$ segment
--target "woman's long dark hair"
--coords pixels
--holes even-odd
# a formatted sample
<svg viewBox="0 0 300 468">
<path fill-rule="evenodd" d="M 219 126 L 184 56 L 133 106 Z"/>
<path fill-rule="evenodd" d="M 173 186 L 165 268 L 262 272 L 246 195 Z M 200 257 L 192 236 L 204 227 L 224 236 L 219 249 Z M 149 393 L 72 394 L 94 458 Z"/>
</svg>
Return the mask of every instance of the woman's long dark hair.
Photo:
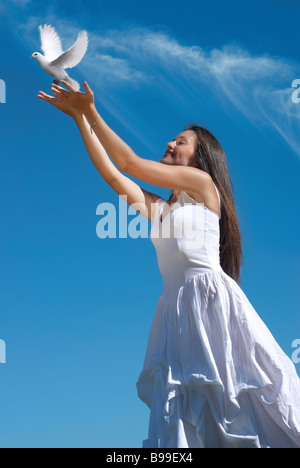
<svg viewBox="0 0 300 468">
<path fill-rule="evenodd" d="M 241 235 L 238 219 L 235 207 L 234 192 L 232 183 L 227 164 L 226 156 L 222 147 L 216 138 L 205 127 L 194 125 L 188 125 L 185 130 L 191 130 L 195 133 L 197 140 L 197 146 L 194 157 L 193 165 L 206 172 L 211 176 L 220 193 L 221 203 L 220 236 L 220 263 L 223 270 L 238 283 L 240 282 L 241 272 L 241 266 L 243 263 L 243 257 Z"/>
</svg>

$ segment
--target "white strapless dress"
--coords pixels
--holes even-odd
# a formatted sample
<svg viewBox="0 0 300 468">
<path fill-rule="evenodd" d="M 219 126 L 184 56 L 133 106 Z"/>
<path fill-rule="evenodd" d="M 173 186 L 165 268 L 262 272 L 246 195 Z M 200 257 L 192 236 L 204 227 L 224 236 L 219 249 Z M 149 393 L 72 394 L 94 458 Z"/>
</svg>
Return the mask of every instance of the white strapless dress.
<svg viewBox="0 0 300 468">
<path fill-rule="evenodd" d="M 237 283 L 222 270 L 219 259 L 219 215 L 198 203 L 185 192 L 181 192 L 178 201 L 172 205 L 162 221 L 161 216 L 166 200 L 158 199 L 156 213 L 151 228 L 150 237 L 156 249 L 159 267 L 163 280 L 163 289 L 157 305 L 151 329 L 143 368 L 136 383 L 139 398 L 150 407 L 150 419 L 147 439 L 143 441 L 143 448 L 300 448 L 300 381 L 293 363 L 281 349 Z"/>
</svg>

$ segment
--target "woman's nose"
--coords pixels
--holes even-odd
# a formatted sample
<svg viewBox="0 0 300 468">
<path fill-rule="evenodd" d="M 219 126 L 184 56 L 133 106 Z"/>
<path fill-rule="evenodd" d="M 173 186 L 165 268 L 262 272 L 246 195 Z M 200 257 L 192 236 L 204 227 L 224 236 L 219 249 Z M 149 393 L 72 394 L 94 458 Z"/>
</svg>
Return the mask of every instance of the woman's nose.
<svg viewBox="0 0 300 468">
<path fill-rule="evenodd" d="M 172 141 L 172 142 L 167 143 L 167 148 L 169 149 L 173 149 L 175 147 L 176 143 L 177 142 Z"/>
</svg>

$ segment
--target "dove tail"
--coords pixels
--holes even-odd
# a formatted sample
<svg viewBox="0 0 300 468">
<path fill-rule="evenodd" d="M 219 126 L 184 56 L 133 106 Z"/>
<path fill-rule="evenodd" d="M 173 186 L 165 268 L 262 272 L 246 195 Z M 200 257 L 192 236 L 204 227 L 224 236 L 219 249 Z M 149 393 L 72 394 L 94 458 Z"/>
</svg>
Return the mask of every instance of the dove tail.
<svg viewBox="0 0 300 468">
<path fill-rule="evenodd" d="M 76 91 L 79 91 L 80 90 L 80 86 L 78 82 L 75 80 L 71 78 L 67 75 L 65 79 L 70 85 L 74 87 Z"/>
</svg>

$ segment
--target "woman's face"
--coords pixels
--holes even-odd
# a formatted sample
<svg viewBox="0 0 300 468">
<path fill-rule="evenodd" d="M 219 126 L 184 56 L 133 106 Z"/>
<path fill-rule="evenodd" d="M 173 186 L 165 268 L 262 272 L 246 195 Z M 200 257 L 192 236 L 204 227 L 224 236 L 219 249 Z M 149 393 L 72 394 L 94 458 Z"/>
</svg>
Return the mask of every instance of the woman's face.
<svg viewBox="0 0 300 468">
<path fill-rule="evenodd" d="M 197 142 L 195 133 L 191 130 L 186 130 L 178 135 L 175 139 L 167 144 L 167 150 L 160 162 L 165 164 L 174 165 L 181 165 L 188 166 L 193 165 L 194 159 L 194 155 L 196 148 Z"/>
</svg>

